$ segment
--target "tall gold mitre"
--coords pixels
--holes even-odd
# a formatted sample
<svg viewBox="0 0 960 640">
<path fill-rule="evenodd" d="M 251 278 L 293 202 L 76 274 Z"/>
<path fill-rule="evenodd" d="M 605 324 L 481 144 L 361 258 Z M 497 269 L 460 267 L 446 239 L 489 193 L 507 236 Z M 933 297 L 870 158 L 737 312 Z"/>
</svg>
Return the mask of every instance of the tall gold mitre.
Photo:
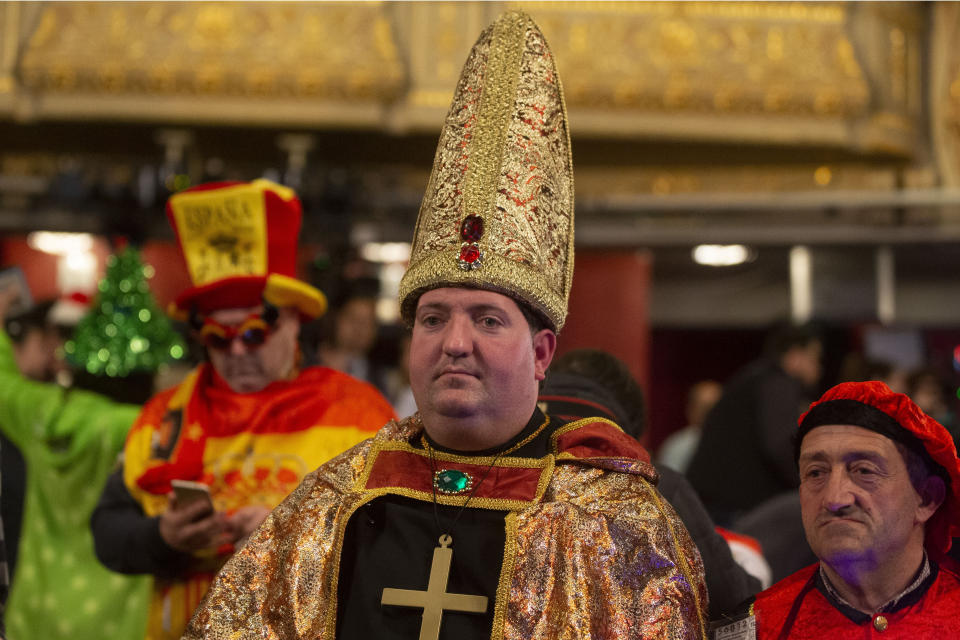
<svg viewBox="0 0 960 640">
<path fill-rule="evenodd" d="M 409 267 L 400 284 L 401 313 L 411 323 L 418 298 L 424 291 L 444 286 L 474 287 L 501 292 L 527 304 L 559 331 L 565 321 L 574 261 L 574 199 L 572 162 L 566 108 L 554 58 L 540 29 L 526 13 L 514 11 L 505 14 L 482 33 L 467 59 L 442 131 L 430 178 L 418 216 Z"/>
</svg>

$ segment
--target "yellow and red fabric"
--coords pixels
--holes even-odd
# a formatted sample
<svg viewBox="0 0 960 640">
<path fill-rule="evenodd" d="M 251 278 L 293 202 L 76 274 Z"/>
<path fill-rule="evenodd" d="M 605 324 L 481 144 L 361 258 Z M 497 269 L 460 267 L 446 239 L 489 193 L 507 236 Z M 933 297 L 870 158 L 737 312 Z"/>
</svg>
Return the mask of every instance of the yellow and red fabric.
<svg viewBox="0 0 960 640">
<path fill-rule="evenodd" d="M 209 364 L 202 364 L 179 386 L 157 395 L 147 404 L 128 435 L 124 453 L 124 482 L 147 516 L 157 516 L 166 508 L 171 479 L 195 480 L 209 485 L 216 509 L 229 513 L 252 503 L 272 508 L 297 487 L 304 476 L 321 464 L 364 439 L 394 417 L 392 408 L 372 386 L 330 369 L 318 367 L 304 369 L 295 379 L 275 382 L 262 391 L 248 394 L 233 393 Z M 229 545 L 197 559 L 194 571 L 178 581 L 156 580 L 149 620 L 148 640 L 178 638 L 217 570 L 234 550 Z"/>
<path fill-rule="evenodd" d="M 258 306 L 263 298 L 275 306 L 294 306 L 307 318 L 320 317 L 326 310 L 326 299 L 320 291 L 296 278 L 296 247 L 302 219 L 302 205 L 293 190 L 265 179 L 251 182 L 218 182 L 199 185 L 173 195 L 166 203 L 167 216 L 174 229 L 193 286 L 179 295 L 171 305 L 171 314 L 182 319 L 193 309 L 204 315 L 218 309 Z"/>
</svg>

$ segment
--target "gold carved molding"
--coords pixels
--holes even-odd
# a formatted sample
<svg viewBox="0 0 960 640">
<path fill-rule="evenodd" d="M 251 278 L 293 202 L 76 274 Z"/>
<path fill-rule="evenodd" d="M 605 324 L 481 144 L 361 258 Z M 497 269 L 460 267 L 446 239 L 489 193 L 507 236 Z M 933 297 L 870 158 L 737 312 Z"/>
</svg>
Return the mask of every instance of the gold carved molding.
<svg viewBox="0 0 960 640">
<path fill-rule="evenodd" d="M 784 2 L 499 2 L 35 2 L 37 18 L 26 25 L 0 24 L 6 35 L 16 34 L 16 48 L 5 38 L 16 59 L 0 69 L 0 91 L 6 77 L 9 109 L 0 94 L 0 112 L 24 119 L 110 119 L 188 123 L 214 122 L 278 126 L 366 127 L 397 133 L 438 132 L 462 64 L 477 34 L 501 12 L 517 6 L 529 11 L 540 24 L 556 56 L 565 89 L 572 130 L 578 136 L 833 147 L 905 157 L 914 156 L 924 115 L 921 97 L 926 69 L 920 64 L 928 3 Z"/>
<path fill-rule="evenodd" d="M 896 188 L 897 173 L 892 167 L 876 166 L 864 163 L 784 165 L 745 164 L 733 166 L 701 165 L 686 165 L 647 167 L 579 167 L 577 175 L 578 198 L 602 200 L 635 194 L 662 196 L 689 194 L 754 194 L 790 192 L 875 190 L 884 191 Z"/>
<path fill-rule="evenodd" d="M 234 2 L 56 2 L 47 4 L 22 57 L 21 70 L 24 86 L 35 93 L 90 93 L 112 96 L 129 94 L 291 98 L 321 98 L 348 101 L 391 101 L 398 96 L 405 82 L 404 68 L 382 2 L 305 3 L 289 2 L 252 3 Z"/>
<path fill-rule="evenodd" d="M 618 3 L 519 3 L 536 17 L 549 39 L 563 76 L 568 105 L 603 109 L 722 114 L 803 115 L 818 117 L 856 117 L 864 114 L 870 97 L 868 85 L 846 28 L 847 7 L 842 3 L 644 2 L 622 6 Z"/>
<path fill-rule="evenodd" d="M 931 69 L 930 96 L 933 145 L 944 186 L 960 187 L 960 51 L 956 46 L 960 33 L 960 4 L 951 2 L 934 4 L 933 36 L 930 48 Z"/>
<path fill-rule="evenodd" d="M 790 163 L 784 162 L 766 164 L 750 163 L 723 166 L 706 162 L 685 164 L 667 164 L 655 166 L 637 166 L 582 164 L 576 167 L 576 194 L 579 203 L 621 202 L 636 195 L 663 196 L 721 194 L 728 195 L 827 192 L 882 192 L 894 190 L 901 186 L 909 188 L 928 188 L 934 186 L 932 177 L 925 171 L 901 172 L 896 165 L 861 162 L 831 163 Z M 412 194 L 420 193 L 429 176 L 429 168 L 413 167 L 392 177 L 397 185 L 401 185 Z M 906 184 L 898 185 L 904 179 Z"/>
</svg>

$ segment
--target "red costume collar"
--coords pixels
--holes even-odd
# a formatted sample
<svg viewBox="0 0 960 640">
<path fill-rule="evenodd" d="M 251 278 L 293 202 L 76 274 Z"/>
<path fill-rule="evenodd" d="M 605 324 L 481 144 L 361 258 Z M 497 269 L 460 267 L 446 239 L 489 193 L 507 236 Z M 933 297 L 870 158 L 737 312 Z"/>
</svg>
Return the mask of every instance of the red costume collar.
<svg viewBox="0 0 960 640">
<path fill-rule="evenodd" d="M 590 418 L 559 425 L 538 437 L 550 437 L 550 454 L 540 458 L 506 456 L 496 461 L 484 481 L 480 483 L 470 504 L 480 508 L 511 510 L 522 508 L 540 500 L 552 474 L 555 463 L 577 463 L 607 470 L 644 476 L 648 481 L 655 482 L 658 477 L 645 449 L 611 422 L 600 418 Z M 390 431 L 374 442 L 364 471 L 356 485 L 357 490 L 378 495 L 390 493 L 427 501 L 433 500 L 432 473 L 428 453 L 408 443 L 418 439 L 423 428 L 418 414 L 396 425 L 400 431 Z M 436 471 L 449 469 L 465 473 L 477 482 L 483 477 L 491 463 L 491 456 L 465 456 L 435 451 Z M 462 505 L 466 491 L 461 494 L 448 495 L 436 494 L 439 504 Z"/>
</svg>

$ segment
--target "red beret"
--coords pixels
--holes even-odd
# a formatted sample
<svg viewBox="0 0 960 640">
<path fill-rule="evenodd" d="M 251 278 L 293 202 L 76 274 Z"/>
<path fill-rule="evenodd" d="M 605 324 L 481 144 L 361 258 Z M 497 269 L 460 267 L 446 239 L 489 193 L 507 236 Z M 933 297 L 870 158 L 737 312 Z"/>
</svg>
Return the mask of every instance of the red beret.
<svg viewBox="0 0 960 640">
<path fill-rule="evenodd" d="M 943 504 L 927 523 L 925 543 L 928 551 L 937 557 L 950 549 L 952 537 L 960 535 L 960 462 L 953 439 L 945 427 L 926 414 L 906 395 L 892 392 L 886 384 L 878 381 L 842 383 L 830 389 L 800 417 L 797 447 L 805 434 L 815 427 L 830 424 L 843 424 L 860 426 L 880 433 L 915 450 L 941 469 L 931 468 L 943 477 L 947 485 L 947 495 Z"/>
</svg>

